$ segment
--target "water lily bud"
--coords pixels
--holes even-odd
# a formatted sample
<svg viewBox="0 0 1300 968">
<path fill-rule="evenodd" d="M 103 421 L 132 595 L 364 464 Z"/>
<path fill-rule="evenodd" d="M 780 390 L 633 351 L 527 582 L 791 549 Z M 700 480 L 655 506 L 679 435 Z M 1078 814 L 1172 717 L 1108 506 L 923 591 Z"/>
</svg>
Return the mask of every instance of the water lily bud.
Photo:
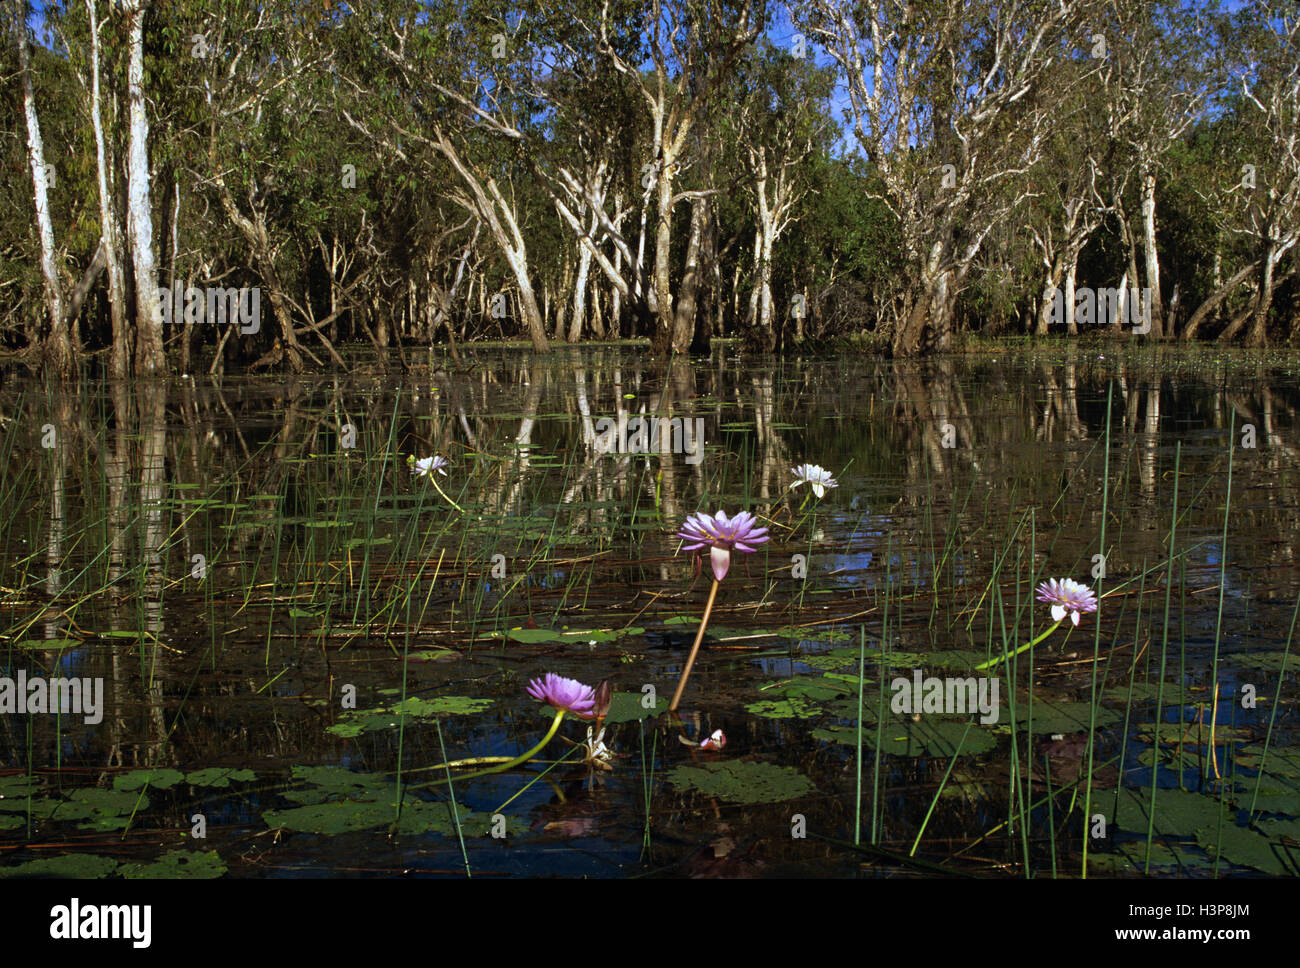
<svg viewBox="0 0 1300 968">
<path fill-rule="evenodd" d="M 602 680 L 600 684 L 596 687 L 594 695 L 595 699 L 594 714 L 598 720 L 603 720 L 608 714 L 612 697 L 612 689 L 608 680 Z"/>
</svg>

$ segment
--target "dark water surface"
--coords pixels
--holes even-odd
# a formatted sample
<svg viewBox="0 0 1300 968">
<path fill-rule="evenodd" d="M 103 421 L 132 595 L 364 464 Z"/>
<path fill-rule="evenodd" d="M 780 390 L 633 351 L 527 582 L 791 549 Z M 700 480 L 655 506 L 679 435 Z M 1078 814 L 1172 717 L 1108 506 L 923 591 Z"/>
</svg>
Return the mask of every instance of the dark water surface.
<svg viewBox="0 0 1300 968">
<path fill-rule="evenodd" d="M 637 349 L 603 347 L 538 359 L 518 350 L 482 349 L 466 368 L 386 373 L 369 361 L 345 377 L 178 378 L 165 385 L 59 390 L 11 373 L 0 388 L 0 676 L 101 679 L 101 715 L 0 713 L 0 873 L 257 877 L 422 874 L 492 876 L 1079 875 L 1087 828 L 1089 874 L 1205 876 L 1296 874 L 1300 851 L 1296 660 L 1286 653 L 1296 600 L 1300 390 L 1295 359 L 1071 348 L 1060 355 L 1014 350 L 912 364 L 845 355 L 743 361 L 731 354 L 654 368 Z M 1067 577 L 1101 588 L 1102 608 L 999 668 L 996 723 L 963 713 L 891 711 L 895 677 L 980 675 L 972 667 L 1043 632 L 1052 621 L 1031 590 L 1042 579 Z M 573 719 L 529 766 L 453 783 L 457 828 L 441 762 L 524 752 L 544 735 L 551 716 L 524 688 L 545 671 L 615 687 L 611 772 L 582 765 L 585 725 Z M 773 534 L 753 555 L 736 554 L 719 595 L 677 722 L 665 712 L 709 594 L 710 577 L 672 535 L 690 513 L 755 512 Z M 643 411 L 702 427 L 703 450 L 689 453 L 601 453 L 603 427 Z M 790 486 L 792 466 L 821 464 L 840 484 L 819 501 Z M 440 492 L 408 469 L 408 456 L 450 458 Z M 692 746 L 718 728 L 728 740 L 721 753 Z"/>
</svg>

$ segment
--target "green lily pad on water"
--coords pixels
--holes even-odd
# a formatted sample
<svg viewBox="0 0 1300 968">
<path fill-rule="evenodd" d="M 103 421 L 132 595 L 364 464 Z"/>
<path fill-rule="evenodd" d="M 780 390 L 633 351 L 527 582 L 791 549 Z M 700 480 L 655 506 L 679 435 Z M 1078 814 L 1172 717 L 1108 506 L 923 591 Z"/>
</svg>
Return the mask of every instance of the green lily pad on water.
<svg viewBox="0 0 1300 968">
<path fill-rule="evenodd" d="M 36 793 L 42 789 L 44 785 L 43 780 L 39 777 L 19 774 L 10 776 L 0 776 L 0 811 L 5 809 L 4 801 L 13 798 L 20 798 L 25 801 L 28 795 Z"/>
<path fill-rule="evenodd" d="M 1132 683 L 1131 697 L 1134 702 L 1146 702 L 1155 703 L 1158 697 L 1165 708 L 1193 701 L 1199 696 L 1204 696 L 1205 690 L 1195 691 L 1188 687 L 1173 683 L 1165 683 L 1162 690 L 1160 683 Z M 1106 700 L 1126 704 L 1130 698 L 1130 686 L 1126 684 L 1106 689 L 1101 696 Z"/>
<path fill-rule="evenodd" d="M 57 856 L 37 859 L 13 866 L 0 867 L 0 878 L 9 877 L 17 878 L 86 879 L 96 879 L 106 877 L 118 867 L 118 862 L 113 859 L 91 854 L 65 854 Z"/>
<path fill-rule="evenodd" d="M 800 641 L 842 641 L 850 638 L 850 632 L 827 627 L 803 628 L 792 627 L 775 630 L 774 635 Z"/>
<path fill-rule="evenodd" d="M 1098 853 L 1090 851 L 1088 859 L 1089 873 L 1123 875 L 1143 874 L 1146 870 L 1146 844 L 1144 839 L 1119 843 L 1113 853 Z M 1194 856 L 1181 848 L 1153 842 L 1150 853 L 1150 867 L 1152 871 L 1163 870 L 1171 872 L 1192 867 L 1205 867 L 1204 858 Z"/>
<path fill-rule="evenodd" d="M 1031 707 L 1027 699 L 1017 703 L 1015 721 L 1020 730 L 1027 730 L 1031 724 L 1034 734 L 1086 732 L 1089 728 L 1090 706 L 1087 702 L 1051 701 L 1036 697 Z M 1114 711 L 1097 707 L 1095 722 L 1098 727 L 1117 723 L 1120 718 Z"/>
<path fill-rule="evenodd" d="M 666 773 L 666 780 L 681 791 L 691 790 L 731 802 L 749 804 L 785 802 L 814 792 L 815 788 L 809 779 L 792 768 L 759 761 L 728 760 L 706 763 L 699 766 L 679 766 Z"/>
<path fill-rule="evenodd" d="M 17 648 L 29 650 L 52 651 L 60 651 L 80 646 L 83 643 L 79 640 L 68 638 L 53 638 L 49 639 L 30 639 L 17 642 Z"/>
<path fill-rule="evenodd" d="M 191 772 L 185 776 L 185 781 L 193 786 L 216 788 L 228 788 L 232 782 L 249 782 L 256 779 L 256 774 L 252 771 L 247 769 L 227 768 L 217 768 L 213 767 Z"/>
<path fill-rule="evenodd" d="M 307 804 L 317 804 L 337 798 L 378 798 L 384 789 L 396 789 L 394 780 L 382 774 L 353 772 L 342 767 L 328 766 L 293 766 L 291 773 L 294 780 L 311 784 L 307 789 L 282 791 L 282 796 L 292 801 Z"/>
<path fill-rule="evenodd" d="M 513 641 L 529 644 L 552 643 L 598 643 L 612 641 L 628 635 L 639 635 L 645 632 L 645 628 L 632 627 L 624 629 L 595 629 L 591 630 L 569 629 L 558 630 L 527 628 L 509 629 L 503 633 L 505 637 Z"/>
<path fill-rule="evenodd" d="M 814 700 L 797 696 L 792 696 L 788 698 L 757 701 L 746 705 L 746 710 L 755 715 L 773 719 L 809 719 L 822 715 L 825 711 L 824 706 Z"/>
<path fill-rule="evenodd" d="M 646 708 L 643 703 L 644 694 L 614 692 L 611 697 L 610 708 L 605 721 L 608 725 L 648 719 L 666 711 L 670 700 L 657 694 L 653 708 Z"/>
<path fill-rule="evenodd" d="M 162 855 L 157 861 L 145 864 L 137 863 L 123 863 L 119 872 L 125 879 L 210 879 L 222 877 L 228 871 L 216 850 L 202 851 L 174 850 Z"/>
<path fill-rule="evenodd" d="M 1234 654 L 1220 657 L 1224 665 L 1260 669 L 1280 673 L 1294 673 L 1300 670 L 1300 656 L 1294 651 L 1288 653 L 1284 651 Z"/>
<path fill-rule="evenodd" d="M 923 718 L 917 722 L 891 718 L 879 727 L 874 723 L 864 724 L 861 737 L 864 748 L 875 749 L 878 742 L 881 753 L 910 757 L 933 756 L 950 758 L 956 755 L 959 744 L 962 756 L 977 756 L 997 748 L 997 738 L 988 729 L 974 723 L 966 734 L 967 723 L 959 720 Z M 828 727 L 811 731 L 814 738 L 856 748 L 858 740 L 857 725 Z"/>
<path fill-rule="evenodd" d="M 270 827 L 323 835 L 333 835 L 390 826 L 396 817 L 395 803 L 390 797 L 382 801 L 338 801 L 263 813 L 263 818 Z M 436 833 L 445 836 L 455 836 L 456 830 L 451 804 L 417 800 L 404 803 L 397 833 L 406 834 Z M 489 834 L 492 824 L 492 814 L 471 811 L 463 805 L 458 805 L 457 813 L 463 837 L 481 837 Z"/>
<path fill-rule="evenodd" d="M 1156 789 L 1154 831 L 1170 836 L 1191 837 L 1198 827 L 1217 823 L 1222 816 L 1225 828 L 1233 824 L 1225 808 L 1221 807 L 1217 798 L 1209 795 L 1174 789 Z M 1092 804 L 1094 811 L 1106 814 L 1109 823 L 1121 825 L 1123 829 L 1145 835 L 1150 815 L 1151 790 L 1124 787 L 1118 793 L 1118 800 L 1113 793 L 1094 794 Z"/>
<path fill-rule="evenodd" d="M 442 715 L 465 715 L 480 712 L 493 706 L 493 700 L 459 696 L 442 696 L 426 699 L 412 696 L 399 703 L 367 710 L 348 710 L 343 713 L 339 722 L 326 728 L 326 732 L 346 738 L 354 738 L 366 732 L 397 728 L 403 715 L 409 720 L 423 720 Z"/>
<path fill-rule="evenodd" d="M 179 771 L 172 769 L 162 768 L 136 770 L 117 775 L 113 781 L 114 789 L 121 792 L 132 792 L 147 787 L 159 789 L 168 789 L 185 779 L 185 775 Z"/>
<path fill-rule="evenodd" d="M 1229 818 L 1220 825 L 1204 827 L 1196 831 L 1197 842 L 1212 858 L 1216 856 L 1233 864 L 1253 868 L 1268 874 L 1280 876 L 1296 873 L 1283 861 L 1287 850 L 1280 845 L 1274 844 L 1266 835 L 1237 826 Z"/>
</svg>

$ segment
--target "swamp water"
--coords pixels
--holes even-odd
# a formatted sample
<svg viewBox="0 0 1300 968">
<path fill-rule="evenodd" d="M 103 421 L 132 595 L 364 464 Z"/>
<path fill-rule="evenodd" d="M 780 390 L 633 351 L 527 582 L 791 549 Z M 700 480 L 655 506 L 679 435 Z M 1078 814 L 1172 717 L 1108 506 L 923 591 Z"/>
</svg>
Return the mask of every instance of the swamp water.
<svg viewBox="0 0 1300 968">
<path fill-rule="evenodd" d="M 262 377 L 62 390 L 9 374 L 0 398 L 0 876 L 175 877 L 478 876 L 1071 876 L 1259 876 L 1300 871 L 1300 751 L 1297 747 L 1297 499 L 1300 495 L 1300 390 L 1295 359 L 1073 347 L 1058 355 L 1009 351 L 905 365 L 849 355 L 743 361 L 730 354 L 654 368 L 634 349 L 607 347 L 534 358 L 521 351 L 481 348 L 467 368 L 302 378 Z M 615 689 L 606 731 L 612 771 L 583 765 L 586 724 L 568 716 L 555 740 L 528 766 L 463 780 L 439 763 L 520 753 L 539 742 L 552 717 L 524 688 L 547 671 Z M 734 553 L 677 718 L 666 711 L 709 595 L 710 572 L 673 537 L 689 513 L 751 510 L 772 536 L 752 554 Z M 984 673 L 979 666 L 1042 634 L 1052 622 L 1034 587 L 1067 576 L 1101 591 L 1101 609 Z M 897 706 L 916 677 L 997 677 L 993 714 Z M 790 475 L 803 462 L 824 466 L 839 483 L 819 500 Z M 407 462 L 437 454 L 451 460 L 436 488 Z M 721 728 L 724 750 L 697 746 Z M 632 418 L 659 415 L 653 436 Z"/>
</svg>

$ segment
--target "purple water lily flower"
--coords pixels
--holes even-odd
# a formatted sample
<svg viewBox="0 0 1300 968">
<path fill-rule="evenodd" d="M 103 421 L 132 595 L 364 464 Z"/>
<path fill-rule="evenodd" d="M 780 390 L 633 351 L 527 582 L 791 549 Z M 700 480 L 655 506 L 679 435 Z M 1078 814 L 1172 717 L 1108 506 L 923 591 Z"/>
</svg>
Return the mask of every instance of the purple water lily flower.
<svg viewBox="0 0 1300 968">
<path fill-rule="evenodd" d="M 756 527 L 756 519 L 747 512 L 740 512 L 733 518 L 729 518 L 720 509 L 713 517 L 703 512 L 690 516 L 676 536 L 689 543 L 683 545 L 684 551 L 710 547 L 711 564 L 715 579 L 720 582 L 727 574 L 733 549 L 749 553 L 756 551 L 756 545 L 769 540 L 766 528 Z"/>
<path fill-rule="evenodd" d="M 567 711 L 581 718 L 589 719 L 593 717 L 596 703 L 595 691 L 591 687 L 574 680 L 547 673 L 543 679 L 532 679 L 526 691 L 534 698 L 548 703 L 557 709 Z"/>
<path fill-rule="evenodd" d="M 1051 604 L 1051 613 L 1054 620 L 1060 623 L 1068 612 L 1075 627 L 1079 624 L 1081 614 L 1095 612 L 1098 608 L 1098 601 L 1090 586 L 1068 579 L 1053 579 L 1043 582 L 1038 588 L 1037 601 Z"/>
</svg>

